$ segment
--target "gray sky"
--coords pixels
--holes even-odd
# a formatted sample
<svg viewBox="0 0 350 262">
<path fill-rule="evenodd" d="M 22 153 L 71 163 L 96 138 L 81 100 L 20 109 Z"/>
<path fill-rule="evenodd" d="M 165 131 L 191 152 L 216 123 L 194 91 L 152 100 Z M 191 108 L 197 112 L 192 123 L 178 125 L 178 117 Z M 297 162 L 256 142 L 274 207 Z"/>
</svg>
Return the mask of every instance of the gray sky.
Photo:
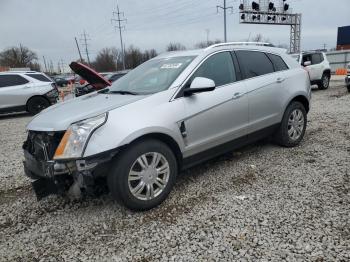
<svg viewBox="0 0 350 262">
<path fill-rule="evenodd" d="M 79 38 L 84 30 L 90 35 L 89 48 L 92 59 L 101 48 L 113 46 L 120 47 L 119 36 L 114 30 L 111 23 L 112 11 L 116 9 L 117 0 L 0 0 L 0 50 L 21 43 L 37 52 L 41 63 L 43 54 L 56 65 L 61 58 L 67 63 L 78 58 L 74 37 Z M 210 30 L 209 36 L 210 40 L 223 39 L 223 13 L 216 14 L 216 5 L 222 5 L 223 0 L 119 0 L 119 6 L 127 19 L 126 28 L 123 33 L 126 46 L 133 45 L 143 49 L 155 48 L 159 52 L 164 51 L 166 46 L 169 42 L 181 42 L 189 48 L 193 47 L 195 43 L 206 40 L 206 29 Z M 302 25 L 302 50 L 322 48 L 325 43 L 329 49 L 336 46 L 337 30 L 338 26 L 350 25 L 350 0 L 287 0 L 294 12 L 299 12 L 303 14 Z M 268 26 L 239 24 L 238 7 L 240 0 L 227 0 L 228 5 L 234 7 L 234 14 L 228 14 L 228 41 L 239 41 L 246 40 L 250 34 L 254 35 L 261 33 L 274 44 L 289 44 L 289 26 Z"/>
</svg>

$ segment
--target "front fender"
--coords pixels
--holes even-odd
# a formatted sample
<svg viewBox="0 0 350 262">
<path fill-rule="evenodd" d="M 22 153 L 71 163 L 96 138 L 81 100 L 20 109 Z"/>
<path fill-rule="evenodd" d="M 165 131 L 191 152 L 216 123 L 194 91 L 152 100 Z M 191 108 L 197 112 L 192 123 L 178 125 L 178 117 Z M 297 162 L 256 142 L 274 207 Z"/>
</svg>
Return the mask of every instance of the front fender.
<svg viewBox="0 0 350 262">
<path fill-rule="evenodd" d="M 141 137 L 152 134 L 162 134 L 167 136 L 173 139 L 178 145 L 182 153 L 184 149 L 184 143 L 182 138 L 180 132 L 176 133 L 174 130 L 158 126 L 154 126 L 150 127 L 146 127 L 129 134 L 115 130 L 112 135 L 107 131 L 103 127 L 95 131 L 95 132 L 91 137 L 86 148 L 84 153 L 84 157 L 86 157 L 97 154 L 120 147 L 127 145 L 140 138 Z M 178 129 L 177 127 L 174 128 Z"/>
</svg>

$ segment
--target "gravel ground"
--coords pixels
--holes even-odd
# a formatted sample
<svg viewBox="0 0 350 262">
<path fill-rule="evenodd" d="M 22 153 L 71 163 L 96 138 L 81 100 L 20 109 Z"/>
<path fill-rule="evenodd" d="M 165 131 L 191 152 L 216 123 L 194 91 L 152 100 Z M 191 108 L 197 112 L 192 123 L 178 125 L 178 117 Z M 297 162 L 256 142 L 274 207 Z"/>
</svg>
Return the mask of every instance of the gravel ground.
<svg viewBox="0 0 350 262">
<path fill-rule="evenodd" d="M 0 261 L 148 261 L 165 260 L 188 261 L 208 260 L 273 261 L 350 261 L 350 95 L 343 86 L 333 85 L 329 90 L 313 92 L 312 108 L 304 141 L 298 148 L 286 149 L 264 141 L 218 158 L 187 171 L 179 177 L 176 186 L 168 199 L 159 208 L 143 213 L 133 213 L 118 205 L 108 196 L 76 202 L 53 196 L 37 202 L 30 186 L 30 181 L 23 176 L 21 144 L 25 137 L 24 127 L 31 119 L 27 115 L 0 117 Z"/>
</svg>

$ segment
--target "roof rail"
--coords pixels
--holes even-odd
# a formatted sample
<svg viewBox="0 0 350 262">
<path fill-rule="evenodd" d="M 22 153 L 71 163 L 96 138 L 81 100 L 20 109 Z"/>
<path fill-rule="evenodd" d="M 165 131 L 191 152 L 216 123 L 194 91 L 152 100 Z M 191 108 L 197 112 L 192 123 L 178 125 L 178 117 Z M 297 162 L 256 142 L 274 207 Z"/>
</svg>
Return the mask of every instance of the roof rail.
<svg viewBox="0 0 350 262">
<path fill-rule="evenodd" d="M 218 47 L 225 46 L 230 46 L 247 45 L 264 46 L 270 47 L 274 47 L 271 43 L 259 42 L 228 42 L 226 43 L 221 43 L 215 44 L 210 46 L 205 49 L 206 50 Z"/>
<path fill-rule="evenodd" d="M 10 73 L 23 73 L 21 74 L 30 73 L 41 73 L 36 71 L 31 71 L 23 70 L 25 71 L 17 70 L 12 70 L 14 71 L 10 70 L 8 71 L 3 71 L 0 73 L 5 73 L 9 74 Z"/>
</svg>

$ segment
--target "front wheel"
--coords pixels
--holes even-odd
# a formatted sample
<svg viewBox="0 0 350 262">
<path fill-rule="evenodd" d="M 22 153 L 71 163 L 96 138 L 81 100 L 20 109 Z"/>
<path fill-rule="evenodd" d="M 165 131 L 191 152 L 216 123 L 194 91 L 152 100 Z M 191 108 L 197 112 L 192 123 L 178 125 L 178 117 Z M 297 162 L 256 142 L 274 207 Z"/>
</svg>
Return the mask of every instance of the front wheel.
<svg viewBox="0 0 350 262">
<path fill-rule="evenodd" d="M 164 201 L 170 192 L 175 182 L 177 174 L 177 164 L 176 159 L 172 151 L 167 145 L 160 141 L 152 139 L 148 139 L 133 144 L 123 152 L 116 160 L 110 173 L 107 178 L 107 183 L 113 198 L 119 200 L 128 208 L 132 210 L 139 211 L 147 210 L 155 207 Z"/>
<path fill-rule="evenodd" d="M 50 105 L 49 101 L 45 98 L 43 97 L 38 96 L 31 98 L 27 103 L 27 110 L 30 114 L 35 115 L 42 111 L 43 110 L 50 106 Z"/>
<path fill-rule="evenodd" d="M 350 92 L 350 85 L 348 85 L 347 88 L 348 92 Z"/>
<path fill-rule="evenodd" d="M 307 114 L 305 108 L 302 103 L 295 101 L 288 106 L 284 114 L 282 121 L 278 130 L 275 138 L 277 143 L 283 146 L 288 147 L 292 147 L 296 146 L 300 143 L 304 136 L 307 124 Z"/>
</svg>

